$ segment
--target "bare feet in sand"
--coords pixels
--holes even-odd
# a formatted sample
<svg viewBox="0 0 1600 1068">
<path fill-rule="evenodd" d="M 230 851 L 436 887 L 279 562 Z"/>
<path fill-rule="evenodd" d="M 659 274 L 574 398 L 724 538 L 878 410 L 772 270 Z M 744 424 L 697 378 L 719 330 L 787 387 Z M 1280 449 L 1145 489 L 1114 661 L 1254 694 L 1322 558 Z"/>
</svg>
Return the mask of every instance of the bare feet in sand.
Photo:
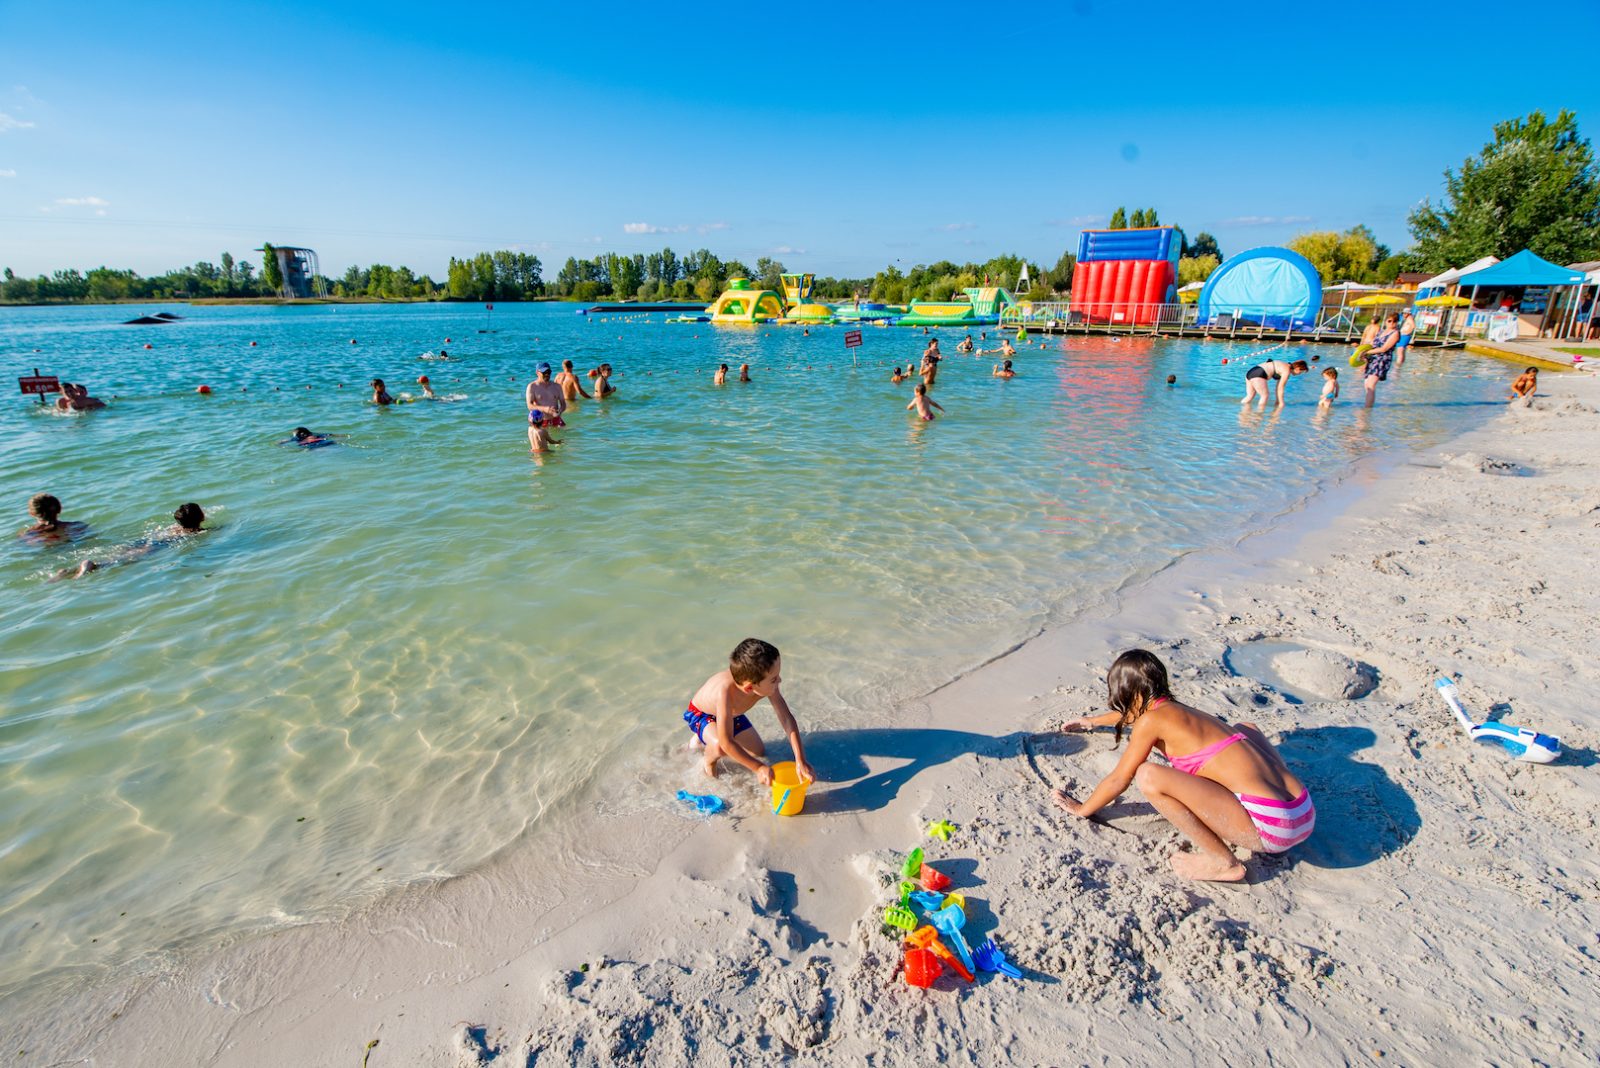
<svg viewBox="0 0 1600 1068">
<path fill-rule="evenodd" d="M 719 775 L 719 770 L 717 760 L 703 762 L 703 769 L 707 777 L 716 779 Z"/>
<path fill-rule="evenodd" d="M 1227 860 L 1204 853 L 1179 851 L 1171 855 L 1170 864 L 1175 873 L 1186 878 L 1205 881 L 1238 882 L 1245 878 L 1246 868 L 1235 858 L 1230 856 Z"/>
</svg>

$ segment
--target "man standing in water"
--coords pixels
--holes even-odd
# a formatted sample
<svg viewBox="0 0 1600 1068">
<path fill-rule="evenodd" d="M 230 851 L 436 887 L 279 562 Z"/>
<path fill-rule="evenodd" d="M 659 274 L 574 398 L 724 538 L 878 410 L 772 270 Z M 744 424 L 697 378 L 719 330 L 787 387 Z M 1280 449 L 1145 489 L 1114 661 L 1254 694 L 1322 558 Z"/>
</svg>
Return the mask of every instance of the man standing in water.
<svg viewBox="0 0 1600 1068">
<path fill-rule="evenodd" d="M 535 451 L 541 451 L 542 440 L 548 440 L 548 429 L 565 425 L 560 416 L 566 406 L 563 387 L 551 380 L 551 368 L 549 362 L 539 362 L 536 367 L 536 379 L 527 386 L 525 398 L 528 409 L 529 435 L 530 447 Z"/>
<path fill-rule="evenodd" d="M 554 377 L 554 381 L 560 385 L 565 402 L 569 404 L 580 396 L 590 398 L 590 394 L 583 390 L 574 370 L 572 359 L 565 359 L 562 364 L 562 371 Z"/>
</svg>

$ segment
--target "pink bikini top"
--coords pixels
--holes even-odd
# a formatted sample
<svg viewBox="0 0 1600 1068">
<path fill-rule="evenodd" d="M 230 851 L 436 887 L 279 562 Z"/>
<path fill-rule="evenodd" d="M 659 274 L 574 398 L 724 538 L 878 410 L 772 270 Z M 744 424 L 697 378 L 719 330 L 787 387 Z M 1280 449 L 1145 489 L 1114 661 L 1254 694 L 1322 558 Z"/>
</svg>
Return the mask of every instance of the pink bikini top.
<svg viewBox="0 0 1600 1068">
<path fill-rule="evenodd" d="M 1244 739 L 1245 735 L 1241 733 L 1237 733 L 1185 756 L 1168 755 L 1168 760 L 1172 767 L 1181 772 L 1195 775 L 1216 755 L 1230 746 Z"/>
</svg>

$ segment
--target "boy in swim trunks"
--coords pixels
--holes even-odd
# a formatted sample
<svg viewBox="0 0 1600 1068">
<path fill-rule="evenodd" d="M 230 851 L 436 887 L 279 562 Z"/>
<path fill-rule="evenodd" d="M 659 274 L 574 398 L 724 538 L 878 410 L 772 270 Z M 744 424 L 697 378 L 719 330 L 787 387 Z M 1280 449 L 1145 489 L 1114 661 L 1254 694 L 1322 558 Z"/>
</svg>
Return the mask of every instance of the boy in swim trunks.
<svg viewBox="0 0 1600 1068">
<path fill-rule="evenodd" d="M 710 677 L 696 692 L 682 716 L 698 743 L 704 746 L 704 771 L 710 778 L 718 775 L 718 761 L 724 755 L 754 772 L 761 785 L 771 785 L 771 768 L 761 760 L 766 747 L 745 714 L 764 697 L 770 702 L 789 741 L 797 771 L 803 781 L 812 783 L 816 776 L 805 758 L 799 728 L 779 689 L 781 662 L 780 650 L 763 640 L 748 637 L 731 652 L 728 668 Z"/>
</svg>

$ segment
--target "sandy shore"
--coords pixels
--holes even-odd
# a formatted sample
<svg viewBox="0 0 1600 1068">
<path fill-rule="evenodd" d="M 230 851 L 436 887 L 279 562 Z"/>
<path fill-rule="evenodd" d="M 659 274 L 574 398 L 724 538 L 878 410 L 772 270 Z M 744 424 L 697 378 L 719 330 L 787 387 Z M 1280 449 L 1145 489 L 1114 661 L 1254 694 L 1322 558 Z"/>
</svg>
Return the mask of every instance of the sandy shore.
<svg viewBox="0 0 1600 1068">
<path fill-rule="evenodd" d="M 897 712 L 903 729 L 821 733 L 807 744 L 824 776 L 799 820 L 766 817 L 748 783 L 729 776 L 721 788 L 748 817 L 639 818 L 573 866 L 551 871 L 537 834 L 478 873 L 388 897 L 343 923 L 299 926 L 235 945 L 122 989 L 85 991 L 44 1018 L 1 1024 L 11 1065 L 360 1065 L 700 1064 L 757 1063 L 797 1052 L 806 1063 L 883 1064 L 1401 1063 L 1593 1063 L 1600 1055 L 1593 1015 L 1600 968 L 1596 665 L 1590 658 L 1600 570 L 1588 559 L 1600 521 L 1600 381 L 1551 375 L 1533 408 L 1509 408 L 1488 427 L 1384 473 L 1367 466 L 1270 530 L 1177 566 Z M 1165 864 L 1180 837 L 1132 790 L 1098 822 L 1075 821 L 1049 805 L 1048 784 L 1088 789 L 1116 760 L 1109 734 L 1059 735 L 1055 723 L 1103 708 L 1103 672 L 1118 650 L 1138 644 L 1166 658 L 1182 699 L 1263 726 L 1316 796 L 1317 834 L 1289 855 L 1251 859 L 1245 886 L 1185 884 Z M 899 949 L 878 920 L 900 854 L 918 844 L 967 894 L 974 942 L 992 933 L 1026 975 L 912 990 L 898 978 Z M 1458 674 L 1469 708 L 1561 736 L 1568 755 L 1551 767 L 1521 764 L 1462 735 L 1430 686 L 1438 674 Z M 1339 694 L 1349 660 L 1376 668 L 1377 689 L 1363 698 Z M 960 828 L 948 845 L 925 837 L 926 823 L 946 817 Z"/>
</svg>

